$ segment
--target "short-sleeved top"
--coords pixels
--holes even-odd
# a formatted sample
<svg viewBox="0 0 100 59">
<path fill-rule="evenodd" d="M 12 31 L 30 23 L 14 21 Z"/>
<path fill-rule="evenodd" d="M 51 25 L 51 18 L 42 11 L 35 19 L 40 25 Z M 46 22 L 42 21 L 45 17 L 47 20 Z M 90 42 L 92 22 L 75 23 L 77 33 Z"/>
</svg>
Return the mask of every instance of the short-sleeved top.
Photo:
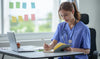
<svg viewBox="0 0 100 59">
<path fill-rule="evenodd" d="M 70 47 L 75 48 L 79 48 L 86 49 L 90 49 L 90 31 L 88 27 L 81 21 L 79 21 L 71 30 L 68 23 L 64 22 L 59 23 L 56 31 L 54 35 L 51 40 L 57 40 L 58 43 L 61 42 L 68 44 L 69 44 L 73 45 Z M 86 55 L 79 55 L 75 56 L 75 59 L 88 59 L 88 56 Z M 70 59 L 70 57 L 62 57 L 65 59 Z M 69 40 L 73 41 L 71 42 L 73 43 L 69 43 Z M 60 59 L 60 58 L 59 57 L 59 59 Z"/>
</svg>

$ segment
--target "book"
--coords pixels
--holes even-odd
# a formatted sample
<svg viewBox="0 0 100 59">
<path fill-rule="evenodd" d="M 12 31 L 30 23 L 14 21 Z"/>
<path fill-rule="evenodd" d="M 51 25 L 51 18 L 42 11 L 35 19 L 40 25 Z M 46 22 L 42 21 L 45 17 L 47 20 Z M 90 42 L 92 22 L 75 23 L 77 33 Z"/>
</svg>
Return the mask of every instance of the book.
<svg viewBox="0 0 100 59">
<path fill-rule="evenodd" d="M 67 48 L 71 46 L 72 45 L 70 45 L 63 43 L 60 42 L 58 43 L 57 44 L 52 50 L 46 51 L 44 50 L 45 53 L 49 53 L 52 52 L 50 53 L 55 52 L 59 52 L 63 51 L 64 48 Z"/>
</svg>

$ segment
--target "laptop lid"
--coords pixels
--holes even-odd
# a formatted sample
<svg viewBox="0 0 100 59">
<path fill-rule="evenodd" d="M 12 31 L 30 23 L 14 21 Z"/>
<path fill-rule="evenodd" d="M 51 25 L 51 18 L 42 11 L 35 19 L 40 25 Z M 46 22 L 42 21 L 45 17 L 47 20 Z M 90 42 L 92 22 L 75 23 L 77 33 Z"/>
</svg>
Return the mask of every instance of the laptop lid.
<svg viewBox="0 0 100 59">
<path fill-rule="evenodd" d="M 7 34 L 10 44 L 10 46 L 13 51 L 20 52 L 29 52 L 34 51 L 34 47 L 32 46 L 25 46 L 18 48 L 17 45 L 16 38 L 14 32 L 7 32 Z"/>
<path fill-rule="evenodd" d="M 14 32 L 7 32 L 7 34 L 10 44 L 11 49 L 14 51 L 18 51 L 16 40 Z"/>
</svg>

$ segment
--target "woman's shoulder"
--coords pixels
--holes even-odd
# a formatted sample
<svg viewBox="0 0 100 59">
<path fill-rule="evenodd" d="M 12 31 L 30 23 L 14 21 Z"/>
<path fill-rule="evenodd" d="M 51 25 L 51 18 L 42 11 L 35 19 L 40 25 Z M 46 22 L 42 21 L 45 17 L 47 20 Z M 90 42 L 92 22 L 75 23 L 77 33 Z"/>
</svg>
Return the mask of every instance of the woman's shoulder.
<svg viewBox="0 0 100 59">
<path fill-rule="evenodd" d="M 78 22 L 80 23 L 76 26 L 79 28 L 82 28 L 84 30 L 89 30 L 89 27 L 81 21 Z"/>
</svg>

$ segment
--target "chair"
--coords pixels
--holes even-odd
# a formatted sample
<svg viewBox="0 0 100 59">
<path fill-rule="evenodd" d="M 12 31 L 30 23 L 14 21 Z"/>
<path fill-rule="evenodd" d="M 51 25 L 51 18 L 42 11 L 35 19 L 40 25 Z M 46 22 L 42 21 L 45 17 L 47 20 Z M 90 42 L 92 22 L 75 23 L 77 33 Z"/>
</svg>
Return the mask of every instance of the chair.
<svg viewBox="0 0 100 59">
<path fill-rule="evenodd" d="M 97 50 L 96 43 L 96 30 L 93 28 L 88 28 L 90 29 L 91 41 L 91 47 L 89 55 L 88 54 L 89 59 L 97 59 L 99 55 L 99 52 L 95 50 Z M 81 19 L 80 22 L 81 20 L 84 24 L 88 24 L 89 22 L 89 15 L 87 14 L 81 14 Z"/>
</svg>

